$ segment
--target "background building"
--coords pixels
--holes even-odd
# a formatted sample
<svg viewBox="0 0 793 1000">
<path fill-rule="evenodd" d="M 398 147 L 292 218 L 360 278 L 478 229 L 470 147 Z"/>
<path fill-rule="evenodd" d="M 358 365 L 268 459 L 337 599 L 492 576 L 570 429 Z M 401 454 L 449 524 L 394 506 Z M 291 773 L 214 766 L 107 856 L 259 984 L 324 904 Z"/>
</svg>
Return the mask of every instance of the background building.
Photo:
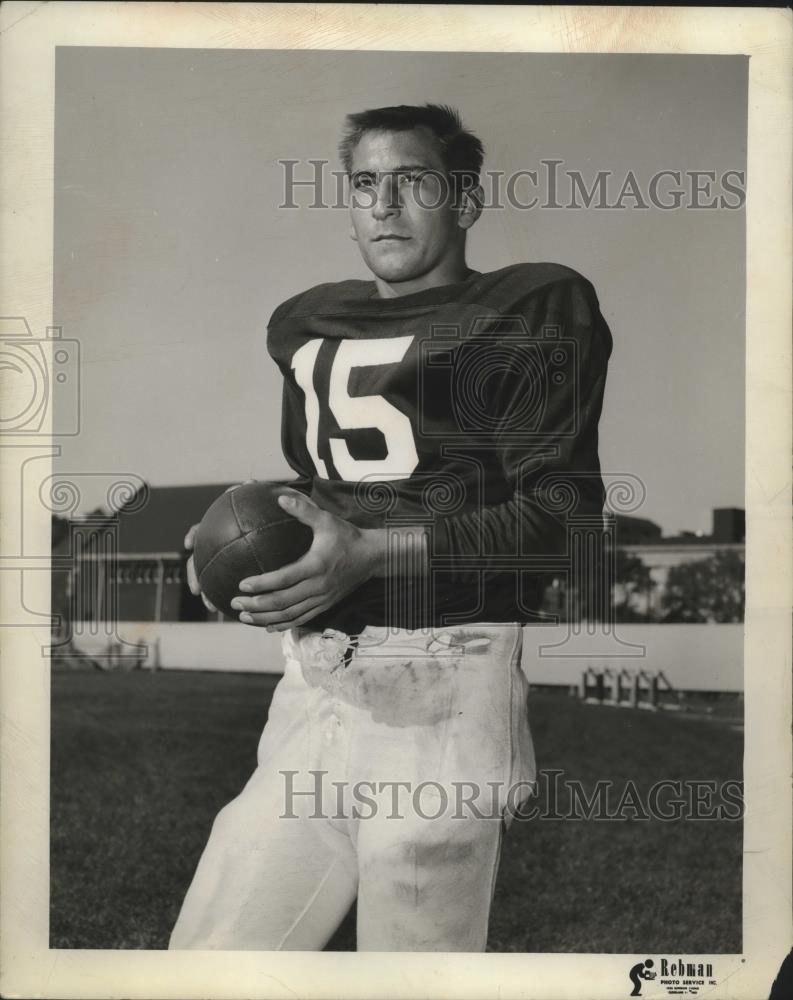
<svg viewBox="0 0 793 1000">
<path fill-rule="evenodd" d="M 737 571 L 737 561 L 743 562 L 745 546 L 745 511 L 737 508 L 717 508 L 712 512 L 712 532 L 708 535 L 684 531 L 674 536 L 663 537 L 659 528 L 654 536 L 644 526 L 653 522 L 643 522 L 639 531 L 633 524 L 624 524 L 638 519 L 617 517 L 617 542 L 624 556 L 637 558 L 648 570 L 649 584 L 642 592 L 634 593 L 629 603 L 636 611 L 663 620 L 668 613 L 670 572 L 675 568 L 702 561 L 717 559 L 716 567 L 721 566 L 723 575 Z M 618 572 L 614 588 L 619 588 L 617 598 L 625 596 L 625 583 Z M 724 559 L 729 553 L 736 557 L 733 562 Z"/>
<path fill-rule="evenodd" d="M 186 579 L 187 554 L 183 545 L 185 533 L 191 525 L 200 521 L 208 507 L 230 484 L 150 488 L 143 503 L 140 494 L 133 498 L 115 516 L 101 512 L 60 524 L 53 540 L 53 608 L 71 621 L 98 622 L 113 617 L 115 621 L 196 622 L 227 619 L 209 613 L 201 600 L 190 593 Z"/>
<path fill-rule="evenodd" d="M 148 488 L 146 496 L 136 495 L 114 516 L 101 511 L 70 521 L 58 521 L 53 534 L 53 607 L 65 621 L 189 622 L 228 621 L 221 615 L 212 614 L 190 593 L 186 580 L 186 553 L 182 544 L 188 526 L 200 521 L 207 508 L 230 484 L 220 483 L 207 485 Z M 708 611 L 697 607 L 685 608 L 686 602 L 697 604 L 696 589 L 686 588 L 686 567 L 708 561 L 716 581 L 700 580 L 698 586 L 718 590 L 718 577 L 741 575 L 745 541 L 745 514 L 740 508 L 720 508 L 714 510 L 710 535 L 684 531 L 666 538 L 657 524 L 646 519 L 616 515 L 616 551 L 611 604 L 616 620 L 677 621 L 711 620 Z M 568 621 L 573 613 L 568 609 L 585 607 L 585 603 L 571 601 L 569 580 L 556 576 L 546 590 L 545 611 Z M 670 599 L 670 579 L 679 597 L 676 603 Z M 734 607 L 726 621 L 742 620 L 737 618 Z"/>
</svg>

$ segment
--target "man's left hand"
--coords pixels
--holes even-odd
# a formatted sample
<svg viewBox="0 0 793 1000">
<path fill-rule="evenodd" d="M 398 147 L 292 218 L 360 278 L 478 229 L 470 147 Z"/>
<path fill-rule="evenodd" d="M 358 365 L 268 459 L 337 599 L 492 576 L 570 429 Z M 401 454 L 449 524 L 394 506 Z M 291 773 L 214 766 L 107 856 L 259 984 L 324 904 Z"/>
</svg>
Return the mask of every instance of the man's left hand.
<svg viewBox="0 0 793 1000">
<path fill-rule="evenodd" d="M 232 600 L 232 608 L 240 612 L 239 620 L 246 624 L 265 627 L 270 631 L 283 631 L 305 623 L 336 603 L 372 576 L 377 575 L 379 562 L 382 557 L 380 533 L 377 529 L 362 529 L 320 508 L 308 496 L 291 490 L 278 498 L 283 509 L 313 530 L 314 540 L 308 552 L 298 560 L 276 571 L 244 579 L 240 584 L 241 595 Z"/>
</svg>

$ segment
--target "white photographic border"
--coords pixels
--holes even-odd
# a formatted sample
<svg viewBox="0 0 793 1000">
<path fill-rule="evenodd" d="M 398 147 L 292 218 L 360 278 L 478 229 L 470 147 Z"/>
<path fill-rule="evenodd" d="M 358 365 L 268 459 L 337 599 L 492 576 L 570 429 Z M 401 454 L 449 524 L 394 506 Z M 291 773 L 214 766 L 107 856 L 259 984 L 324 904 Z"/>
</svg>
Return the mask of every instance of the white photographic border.
<svg viewBox="0 0 793 1000">
<path fill-rule="evenodd" d="M 6 2 L 0 11 L 0 127 L 3 139 L 0 292 L 3 315 L 24 315 L 35 332 L 52 326 L 54 73 L 56 46 L 135 46 L 193 48 L 295 49 L 299 48 L 584 53 L 741 53 L 749 56 L 747 223 L 746 459 L 745 786 L 743 954 L 696 957 L 713 963 L 719 985 L 701 990 L 702 997 L 754 1000 L 767 995 L 781 960 L 793 942 L 791 891 L 791 593 L 791 201 L 793 161 L 793 19 L 786 9 L 740 8 L 294 4 Z M 0 991 L 5 997 L 118 998 L 412 998 L 611 998 L 626 996 L 627 969 L 643 955 L 179 952 L 48 949 L 50 662 L 40 654 L 49 641 L 49 624 L 0 628 L 2 713 L 0 773 Z M 46 464 L 49 439 L 40 436 L 31 447 L 0 438 L 0 571 L 0 622 L 20 598 L 11 588 L 24 510 L 26 530 L 49 539 L 50 514 L 36 497 L 21 497 L 19 469 L 31 457 Z M 36 608 L 49 607 L 49 572 L 26 572 L 24 604 Z M 666 996 L 666 989 L 648 981 L 642 992 L 647 998 Z"/>
</svg>

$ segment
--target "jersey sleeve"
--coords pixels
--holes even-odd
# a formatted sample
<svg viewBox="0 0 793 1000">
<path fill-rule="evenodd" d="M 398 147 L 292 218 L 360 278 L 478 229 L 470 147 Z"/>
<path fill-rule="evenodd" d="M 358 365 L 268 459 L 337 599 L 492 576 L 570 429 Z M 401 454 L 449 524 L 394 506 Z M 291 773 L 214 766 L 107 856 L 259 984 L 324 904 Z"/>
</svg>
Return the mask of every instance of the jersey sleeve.
<svg viewBox="0 0 793 1000">
<path fill-rule="evenodd" d="M 314 467 L 306 443 L 306 429 L 305 410 L 302 392 L 288 375 L 284 374 L 282 399 L 281 440 L 283 454 L 287 462 L 298 478 L 287 485 L 309 496 L 313 491 Z"/>
<path fill-rule="evenodd" d="M 598 422 L 601 414 L 608 360 L 612 349 L 611 333 L 601 314 L 593 287 L 579 275 L 535 292 L 511 309 L 521 317 L 532 338 L 543 337 L 543 331 L 558 331 L 560 353 L 552 348 L 543 351 L 545 366 L 542 379 L 532 379 L 520 365 L 508 365 L 489 393 L 495 428 L 492 440 L 512 495 L 503 502 L 440 519 L 433 528 L 432 553 L 439 556 L 474 559 L 482 569 L 496 568 L 498 557 L 537 556 L 563 555 L 566 551 L 569 517 L 601 514 L 605 496 L 598 455 Z M 533 398 L 541 414 L 531 434 L 520 434 L 520 416 Z"/>
</svg>

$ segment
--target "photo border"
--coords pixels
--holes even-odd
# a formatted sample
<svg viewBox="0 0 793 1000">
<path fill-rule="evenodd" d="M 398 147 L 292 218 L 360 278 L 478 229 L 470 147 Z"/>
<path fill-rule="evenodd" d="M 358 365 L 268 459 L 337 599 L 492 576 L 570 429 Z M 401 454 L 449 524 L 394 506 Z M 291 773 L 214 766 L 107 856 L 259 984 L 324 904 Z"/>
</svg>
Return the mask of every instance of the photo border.
<svg viewBox="0 0 793 1000">
<path fill-rule="evenodd" d="M 36 337 L 52 325 L 54 72 L 55 46 L 98 46 L 206 48 L 604 53 L 744 54 L 750 57 L 747 186 L 746 488 L 746 555 L 743 954 L 710 956 L 720 986 L 701 990 L 702 996 L 752 1000 L 766 995 L 793 938 L 791 891 L 791 594 L 791 357 L 792 25 L 790 10 L 742 8 L 577 7 L 168 3 L 6 3 L 0 10 L 0 127 L 4 145 L 0 285 L 3 315 L 25 316 Z M 626 996 L 627 970 L 641 955 L 182 952 L 49 949 L 49 779 L 50 661 L 41 654 L 50 641 L 49 627 L 31 622 L 12 622 L 0 630 L 2 719 L 0 738 L 0 988 L 4 996 L 172 998 L 410 998 L 414 997 L 607 998 Z M 58 447 L 45 435 L 30 445 L 8 436 L 0 438 L 0 621 L 7 623 L 19 602 L 22 517 L 47 549 L 51 516 L 36 496 L 21 497 L 19 474 L 24 461 L 50 462 Z M 37 557 L 36 572 L 26 571 L 22 607 L 50 608 L 48 561 Z M 646 997 L 666 995 L 648 982 Z"/>
</svg>

